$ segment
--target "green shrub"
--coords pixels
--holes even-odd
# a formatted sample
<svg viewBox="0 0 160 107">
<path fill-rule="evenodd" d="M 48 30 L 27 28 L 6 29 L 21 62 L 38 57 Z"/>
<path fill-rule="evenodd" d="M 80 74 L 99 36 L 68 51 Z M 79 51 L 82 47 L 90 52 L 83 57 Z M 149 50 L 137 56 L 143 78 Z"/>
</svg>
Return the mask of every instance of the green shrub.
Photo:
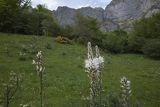
<svg viewBox="0 0 160 107">
<path fill-rule="evenodd" d="M 85 16 L 81 15 L 78 11 L 77 14 L 75 16 L 75 23 L 72 28 L 73 28 L 72 31 L 72 35 L 74 35 L 74 39 L 76 39 L 76 41 L 82 44 L 85 44 L 89 41 L 93 43 L 92 41 L 94 41 L 92 40 L 98 37 L 98 33 L 100 32 L 99 28 L 100 26 L 98 25 L 98 21 L 94 18 L 87 16 Z"/>
<path fill-rule="evenodd" d="M 55 39 L 55 41 L 62 44 L 65 43 L 64 37 L 62 36 L 57 36 Z"/>
<path fill-rule="evenodd" d="M 102 48 L 106 49 L 111 52 L 116 53 L 124 53 L 126 51 L 127 45 L 127 34 L 122 34 L 124 35 L 118 34 L 115 32 L 110 32 L 106 34 L 105 34 L 102 40 Z"/>
<path fill-rule="evenodd" d="M 160 32 L 159 28 L 160 22 L 160 13 L 158 13 L 156 14 L 151 17 L 147 18 L 143 18 L 134 22 L 133 25 L 133 27 L 131 31 L 130 32 L 129 38 L 128 40 L 129 46 L 129 50 L 133 52 L 138 52 L 149 53 L 145 51 L 149 50 L 148 51 L 150 50 L 151 51 L 149 44 L 148 47 L 144 45 L 147 40 L 156 39 L 160 39 Z M 142 49 L 142 47 L 145 48 L 147 49 Z M 153 46 L 153 44 L 151 45 Z M 154 45 L 156 45 L 155 43 Z M 151 47 L 153 48 L 155 47 Z M 156 46 L 155 48 L 157 48 Z"/>
<path fill-rule="evenodd" d="M 70 39 L 74 39 L 75 38 L 73 34 L 73 29 L 72 25 L 66 25 L 63 27 L 61 27 L 61 35 L 62 35 Z"/>
<path fill-rule="evenodd" d="M 144 54 L 150 57 L 156 58 L 160 58 L 160 39 L 150 39 L 152 40 L 148 40 L 145 44 L 142 49 Z"/>
<path fill-rule="evenodd" d="M 128 41 L 128 51 L 132 52 L 141 53 L 142 53 L 142 48 L 146 40 L 144 37 L 133 36 L 129 36 Z"/>
</svg>

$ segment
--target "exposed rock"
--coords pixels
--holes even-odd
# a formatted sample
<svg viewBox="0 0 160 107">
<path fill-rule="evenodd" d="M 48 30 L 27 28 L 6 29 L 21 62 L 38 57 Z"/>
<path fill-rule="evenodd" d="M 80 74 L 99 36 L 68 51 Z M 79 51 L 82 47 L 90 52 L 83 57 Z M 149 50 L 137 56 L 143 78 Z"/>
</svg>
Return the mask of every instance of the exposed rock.
<svg viewBox="0 0 160 107">
<path fill-rule="evenodd" d="M 100 27 L 101 31 L 111 31 L 121 28 L 128 31 L 131 26 L 131 22 L 142 17 L 149 17 L 155 13 L 159 12 L 160 10 L 160 0 L 112 0 L 112 2 L 107 6 L 106 6 L 105 10 L 101 8 L 97 8 L 85 7 L 78 9 L 74 9 L 66 7 L 58 7 L 58 8 L 54 13 L 55 16 L 59 24 L 62 26 L 74 24 L 75 16 L 76 12 L 80 12 L 83 16 L 88 16 L 98 19 L 96 20 L 100 23 Z"/>
<path fill-rule="evenodd" d="M 120 28 L 118 24 L 109 19 L 106 20 L 105 20 L 101 23 L 100 24 L 100 30 L 105 32 L 106 31 L 113 31 L 119 28 Z"/>
<path fill-rule="evenodd" d="M 68 25 L 70 25 L 74 23 L 74 21 L 76 10 L 71 8 L 69 8 L 65 6 L 63 7 L 58 7 L 58 8 L 54 13 L 54 15 L 58 22 L 61 26 Z"/>
<path fill-rule="evenodd" d="M 103 17 L 104 9 L 100 8 L 94 8 L 88 7 L 84 7 L 77 10 L 84 16 L 89 16 L 97 19 L 97 21 L 102 22 L 103 21 Z"/>
<path fill-rule="evenodd" d="M 158 0 L 114 0 L 106 7 L 105 11 L 104 16 L 105 19 L 109 19 L 113 21 L 114 22 L 119 25 L 119 27 L 126 30 L 127 28 L 128 30 L 131 24 L 129 23 L 133 21 L 133 20 L 141 18 L 147 16 L 145 17 L 150 17 L 153 13 L 158 12 L 160 10 L 159 5 L 160 7 L 160 1 Z"/>
</svg>

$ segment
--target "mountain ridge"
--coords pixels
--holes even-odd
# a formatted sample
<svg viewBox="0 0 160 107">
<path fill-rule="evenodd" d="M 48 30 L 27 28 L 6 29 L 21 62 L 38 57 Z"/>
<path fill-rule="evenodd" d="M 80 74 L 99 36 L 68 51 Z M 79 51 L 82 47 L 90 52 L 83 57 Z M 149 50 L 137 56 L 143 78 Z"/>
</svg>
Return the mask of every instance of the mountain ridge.
<svg viewBox="0 0 160 107">
<path fill-rule="evenodd" d="M 131 28 L 131 24 L 133 21 L 143 17 L 148 17 L 153 16 L 151 15 L 160 11 L 160 0 L 112 0 L 110 4 L 107 5 L 105 9 L 99 7 L 97 8 L 88 7 L 84 7 L 77 9 L 70 8 L 65 6 L 61 6 L 56 9 L 58 10 L 53 11 L 53 14 L 54 16 L 57 20 L 60 25 L 61 26 L 70 25 L 74 24 L 75 16 L 76 12 L 78 12 L 82 15 L 85 16 L 89 16 L 95 18 L 99 22 L 100 26 L 100 30 L 104 32 L 108 31 L 112 31 L 120 28 L 126 30 L 126 31 L 130 29 Z"/>
</svg>

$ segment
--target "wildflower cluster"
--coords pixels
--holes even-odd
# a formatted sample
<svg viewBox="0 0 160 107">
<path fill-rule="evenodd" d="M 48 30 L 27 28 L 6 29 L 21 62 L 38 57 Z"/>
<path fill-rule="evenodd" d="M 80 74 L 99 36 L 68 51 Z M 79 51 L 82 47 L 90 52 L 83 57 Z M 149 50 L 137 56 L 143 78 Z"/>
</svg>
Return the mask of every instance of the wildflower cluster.
<svg viewBox="0 0 160 107">
<path fill-rule="evenodd" d="M 32 64 L 36 65 L 36 70 L 38 74 L 39 74 L 45 70 L 45 68 L 43 64 L 42 57 L 42 51 L 39 51 L 36 56 L 36 58 L 37 59 L 33 60 Z"/>
<path fill-rule="evenodd" d="M 2 99 L 1 99 L 4 106 L 4 107 L 8 107 L 12 99 L 16 93 L 20 85 L 20 81 L 22 80 L 22 76 L 17 74 L 18 73 L 16 73 L 12 71 L 10 72 L 9 81 L 5 83 L 3 83 L 3 87 L 4 91 L 2 93 L 2 97 L 1 95 Z"/>
<path fill-rule="evenodd" d="M 131 82 L 129 80 L 128 81 L 126 77 L 122 77 L 120 81 L 121 92 L 121 96 L 122 106 L 125 107 L 129 107 L 129 98 L 131 94 L 131 89 L 130 85 L 131 87 Z"/>
<path fill-rule="evenodd" d="M 99 51 L 98 46 L 94 47 L 96 48 L 96 54 L 94 57 L 92 49 L 91 44 L 92 43 L 88 42 L 88 59 L 85 60 L 85 69 L 87 70 L 85 70 L 88 74 L 89 79 L 90 77 L 90 106 L 93 107 L 97 106 L 97 97 L 100 96 L 101 88 L 101 82 L 102 84 L 101 75 L 101 69 L 103 65 L 104 61 L 104 58 L 101 56 L 100 55 Z"/>
<path fill-rule="evenodd" d="M 85 60 L 85 64 L 86 72 L 91 72 L 95 71 L 100 72 L 100 68 L 101 69 L 104 62 L 104 58 L 101 56 L 100 55 L 99 51 L 98 46 L 95 46 L 96 50 L 96 55 L 94 58 L 92 49 L 91 44 L 89 41 L 88 46 L 88 59 Z"/>
<path fill-rule="evenodd" d="M 40 82 L 39 80 L 40 84 L 40 107 L 43 107 L 43 73 L 45 69 L 42 58 L 42 51 L 39 51 L 36 56 L 36 58 L 37 59 L 33 60 L 33 64 L 36 65 L 36 69 L 37 73 L 39 76 Z"/>
</svg>

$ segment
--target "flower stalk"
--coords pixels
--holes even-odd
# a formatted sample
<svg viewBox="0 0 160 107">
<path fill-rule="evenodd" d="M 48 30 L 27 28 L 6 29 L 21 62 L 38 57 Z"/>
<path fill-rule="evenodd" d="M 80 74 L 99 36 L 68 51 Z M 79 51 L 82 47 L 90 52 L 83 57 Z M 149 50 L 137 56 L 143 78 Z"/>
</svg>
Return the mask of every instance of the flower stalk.
<svg viewBox="0 0 160 107">
<path fill-rule="evenodd" d="M 131 83 L 126 77 L 122 77 L 120 81 L 121 93 L 121 101 L 122 107 L 129 107 L 129 98 L 131 94 Z"/>
<path fill-rule="evenodd" d="M 98 100 L 97 98 L 101 96 L 101 89 L 102 91 L 101 86 L 102 82 L 101 75 L 101 70 L 103 66 L 104 60 L 105 59 L 101 56 L 100 55 L 98 46 L 95 46 L 96 51 L 96 55 L 94 57 L 92 49 L 91 44 L 92 43 L 88 42 L 88 57 L 85 61 L 85 69 L 87 70 L 85 70 L 87 73 L 90 80 L 90 107 L 96 107 L 97 105 L 97 100 Z M 101 104 L 101 101 L 100 102 Z"/>
<path fill-rule="evenodd" d="M 22 79 L 21 75 L 19 75 L 16 73 L 12 71 L 11 70 L 9 77 L 9 81 L 4 83 L 3 84 L 3 89 L 1 98 L 3 105 L 3 107 L 9 107 L 12 100 L 17 92 L 19 87 L 20 87 L 20 83 Z"/>
<path fill-rule="evenodd" d="M 33 63 L 36 67 L 37 74 L 39 75 L 40 83 L 40 107 L 43 107 L 43 73 L 45 69 L 42 58 L 43 58 L 42 53 L 42 51 L 39 51 L 36 56 L 36 58 L 37 59 L 33 60 Z"/>
</svg>

